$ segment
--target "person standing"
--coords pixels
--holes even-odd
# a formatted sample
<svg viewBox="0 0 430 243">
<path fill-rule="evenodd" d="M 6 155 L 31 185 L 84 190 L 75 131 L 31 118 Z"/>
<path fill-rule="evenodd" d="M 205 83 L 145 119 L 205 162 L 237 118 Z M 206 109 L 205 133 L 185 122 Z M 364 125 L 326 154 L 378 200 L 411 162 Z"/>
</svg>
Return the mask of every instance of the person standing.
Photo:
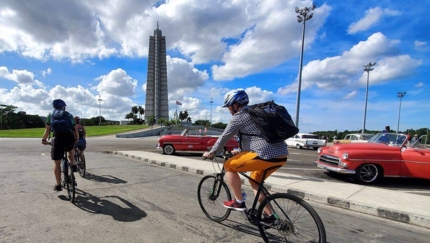
<svg viewBox="0 0 430 243">
<path fill-rule="evenodd" d="M 419 134 L 415 134 L 413 138 L 411 140 L 411 145 L 417 142 L 418 140 L 419 142 L 418 135 Z"/>
<path fill-rule="evenodd" d="M 67 150 L 69 159 L 72 165 L 72 169 L 75 173 L 77 171 L 77 167 L 74 160 L 74 146 L 79 136 L 77 127 L 72 114 L 66 111 L 66 104 L 62 99 L 57 99 L 53 101 L 53 112 L 49 113 L 47 117 L 45 130 L 43 136 L 42 140 L 42 144 L 46 145 L 50 143 L 46 140 L 50 137 L 50 132 L 53 131 L 53 138 L 51 144 L 51 159 L 54 160 L 54 172 L 56 183 L 54 187 L 54 191 L 61 191 L 61 161 L 64 155 Z"/>
<path fill-rule="evenodd" d="M 385 129 L 381 132 L 385 133 L 389 133 L 390 131 L 390 126 L 385 126 Z"/>
</svg>

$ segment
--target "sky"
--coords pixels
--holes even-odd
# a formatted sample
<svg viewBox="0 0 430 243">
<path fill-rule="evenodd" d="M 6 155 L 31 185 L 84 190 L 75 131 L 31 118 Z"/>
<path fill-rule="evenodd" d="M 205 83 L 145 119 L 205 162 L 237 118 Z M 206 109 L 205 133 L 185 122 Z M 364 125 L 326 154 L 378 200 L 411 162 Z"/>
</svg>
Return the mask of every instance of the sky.
<svg viewBox="0 0 430 243">
<path fill-rule="evenodd" d="M 52 100 L 60 98 L 66 101 L 68 111 L 82 118 L 89 118 L 101 115 L 108 120 L 123 120 L 135 105 L 145 106 L 149 38 L 158 26 L 166 38 L 169 100 L 169 114 L 172 119 L 176 110 L 188 112 L 193 121 L 204 120 L 227 123 L 231 116 L 226 108 L 222 108 L 225 93 L 235 89 L 245 89 L 250 98 L 250 105 L 270 100 L 285 106 L 295 122 L 296 116 L 303 23 L 298 23 L 295 8 L 311 7 L 313 2 L 306 0 L 157 0 L 91 0 L 58 1 L 54 0 L 0 0 L 0 104 L 18 106 L 17 111 L 46 116 L 52 109 Z M 315 2 L 313 17 L 306 22 L 300 97 L 298 126 L 301 132 L 337 130 L 357 131 L 363 128 L 367 81 L 369 79 L 365 129 L 382 131 L 387 124 L 400 131 L 430 127 L 430 33 L 430 18 L 426 18 L 430 0 L 423 0 L 418 4 L 406 4 L 401 0 L 357 1 L 328 0 Z M 362 66 L 375 62 L 374 71 L 365 72 Z M 407 92 L 403 98 L 396 97 L 398 92 Z M 177 106 L 176 101 L 182 102 L 182 106 Z"/>
</svg>

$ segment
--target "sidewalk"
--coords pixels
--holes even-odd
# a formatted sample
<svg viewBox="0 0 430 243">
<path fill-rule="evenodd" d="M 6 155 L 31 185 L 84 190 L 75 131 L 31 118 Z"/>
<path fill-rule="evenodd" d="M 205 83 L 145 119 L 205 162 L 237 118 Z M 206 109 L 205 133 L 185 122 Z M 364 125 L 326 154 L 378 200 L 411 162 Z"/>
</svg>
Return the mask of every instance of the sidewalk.
<svg viewBox="0 0 430 243">
<path fill-rule="evenodd" d="M 279 192 L 286 192 L 294 194 L 304 199 L 375 216 L 398 221 L 430 229 L 430 197 L 391 190 L 375 188 L 361 185 L 328 181 L 316 178 L 307 178 L 280 172 L 275 172 L 265 182 L 266 188 L 272 191 Z M 202 162 L 192 159 L 180 158 L 159 153 L 155 153 L 140 151 L 115 151 L 111 153 L 153 164 L 202 175 L 209 175 L 215 172 L 213 163 Z M 249 185 L 248 181 L 244 179 L 244 185 Z"/>
</svg>

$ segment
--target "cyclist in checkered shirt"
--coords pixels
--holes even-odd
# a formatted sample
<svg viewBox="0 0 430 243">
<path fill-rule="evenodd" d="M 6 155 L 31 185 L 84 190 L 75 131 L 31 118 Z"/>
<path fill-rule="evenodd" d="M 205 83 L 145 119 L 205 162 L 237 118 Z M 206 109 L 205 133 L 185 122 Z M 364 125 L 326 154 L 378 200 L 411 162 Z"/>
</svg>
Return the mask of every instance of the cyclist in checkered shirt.
<svg viewBox="0 0 430 243">
<path fill-rule="evenodd" d="M 225 101 L 223 107 L 227 107 L 232 115 L 232 117 L 226 128 L 210 151 L 203 154 L 204 158 L 212 159 L 234 135 L 239 134 L 241 148 L 231 152 L 235 155 L 223 164 L 226 171 L 226 177 L 229 184 L 232 189 L 235 199 L 224 202 L 224 206 L 228 208 L 240 211 L 246 211 L 246 206 L 241 191 L 241 179 L 238 172 L 243 172 L 252 171 L 251 178 L 257 181 L 261 181 L 263 176 L 264 170 L 277 165 L 282 166 L 286 164 L 288 152 L 286 142 L 274 143 L 268 143 L 262 137 L 249 135 L 244 134 L 258 134 L 262 133 L 252 120 L 249 114 L 245 111 L 249 102 L 248 96 L 244 90 L 233 90 L 226 95 Z M 267 217 L 275 218 L 267 207 L 265 210 Z M 251 185 L 256 195 L 258 185 L 250 181 Z M 265 179 L 278 169 L 274 169 L 267 172 Z M 261 193 L 259 199 L 260 203 L 264 200 L 265 196 Z"/>
</svg>

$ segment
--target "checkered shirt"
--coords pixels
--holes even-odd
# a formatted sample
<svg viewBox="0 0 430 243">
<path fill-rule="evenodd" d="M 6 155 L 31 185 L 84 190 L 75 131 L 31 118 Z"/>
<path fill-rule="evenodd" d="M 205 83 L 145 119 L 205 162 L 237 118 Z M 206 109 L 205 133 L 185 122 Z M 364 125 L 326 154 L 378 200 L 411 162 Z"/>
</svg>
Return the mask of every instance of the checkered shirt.
<svg viewBox="0 0 430 243">
<path fill-rule="evenodd" d="M 288 155 L 288 150 L 285 142 L 275 143 L 268 143 L 262 138 L 258 136 L 250 136 L 244 134 L 254 134 L 258 135 L 261 133 L 258 127 L 252 120 L 248 112 L 244 111 L 248 107 L 243 107 L 240 111 L 233 115 L 231 120 L 222 134 L 218 139 L 210 151 L 210 153 L 215 153 L 219 152 L 230 139 L 235 135 L 239 133 L 243 133 L 240 141 L 242 146 L 241 151 L 251 151 L 256 153 L 261 159 L 267 160 L 278 157 Z"/>
</svg>

